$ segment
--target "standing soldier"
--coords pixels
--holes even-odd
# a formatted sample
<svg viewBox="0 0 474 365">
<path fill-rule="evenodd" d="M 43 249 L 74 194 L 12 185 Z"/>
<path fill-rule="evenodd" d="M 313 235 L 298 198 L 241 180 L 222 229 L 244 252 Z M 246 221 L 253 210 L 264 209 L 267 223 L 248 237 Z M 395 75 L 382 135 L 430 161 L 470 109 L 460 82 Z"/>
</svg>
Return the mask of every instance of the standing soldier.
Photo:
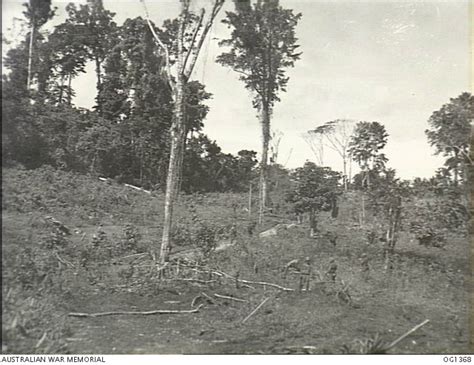
<svg viewBox="0 0 474 365">
<path fill-rule="evenodd" d="M 329 268 L 326 274 L 329 280 L 334 282 L 336 281 L 337 271 L 337 265 L 334 258 L 330 259 Z"/>
<path fill-rule="evenodd" d="M 304 261 L 304 274 L 306 278 L 305 279 L 305 283 L 304 283 L 306 291 L 309 291 L 310 289 L 310 284 L 312 272 L 312 268 L 311 261 L 310 257 L 307 256 Z"/>
<path fill-rule="evenodd" d="M 368 253 L 362 253 L 361 258 L 360 256 L 361 271 L 364 275 L 366 277 L 370 269 L 369 264 L 369 258 L 367 254 Z"/>
<path fill-rule="evenodd" d="M 248 223 L 247 227 L 247 231 L 249 236 L 252 236 L 256 227 L 257 223 L 254 221 L 252 221 Z"/>
<path fill-rule="evenodd" d="M 237 235 L 237 231 L 235 223 L 233 223 L 230 229 L 229 236 L 231 245 L 232 243 L 233 245 L 236 241 Z"/>
</svg>

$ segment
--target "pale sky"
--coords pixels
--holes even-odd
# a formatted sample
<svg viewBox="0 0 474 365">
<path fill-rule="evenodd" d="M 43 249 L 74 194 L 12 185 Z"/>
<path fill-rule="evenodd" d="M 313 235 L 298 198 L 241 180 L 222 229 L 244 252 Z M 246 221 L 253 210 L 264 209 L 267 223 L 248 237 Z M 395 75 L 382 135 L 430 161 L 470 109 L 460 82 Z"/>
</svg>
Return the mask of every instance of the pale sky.
<svg viewBox="0 0 474 365">
<path fill-rule="evenodd" d="M 433 149 L 429 146 L 424 131 L 428 126 L 427 121 L 433 111 L 437 110 L 451 98 L 470 90 L 470 36 L 469 1 L 463 1 L 338 1 L 280 0 L 283 6 L 303 14 L 296 31 L 303 57 L 287 72 L 290 79 L 287 91 L 281 95 L 281 102 L 275 106 L 271 128 L 282 132 L 278 162 L 291 169 L 300 166 L 307 160 L 315 160 L 313 153 L 301 136 L 306 131 L 331 120 L 343 118 L 368 121 L 377 121 L 384 124 L 390 136 L 385 152 L 389 159 L 389 166 L 396 169 L 401 178 L 430 177 L 437 168 L 442 166 L 443 159 L 432 155 Z M 216 43 L 230 33 L 221 22 L 225 10 L 232 10 L 233 2 L 229 0 L 217 20 L 200 56 L 193 78 L 205 84 L 207 90 L 213 94 L 204 131 L 211 139 L 215 139 L 224 152 L 235 153 L 242 149 L 252 149 L 260 152 L 260 125 L 251 103 L 252 97 L 234 72 L 215 63 L 216 56 L 222 52 Z M 95 96 L 95 81 L 93 67 L 89 66 L 88 73 L 77 78 L 73 83 L 77 96 L 74 102 L 77 106 L 91 107 Z M 126 18 L 144 15 L 139 0 L 104 1 L 104 7 L 116 13 L 115 20 L 120 25 Z M 12 22 L 13 17 L 21 17 L 22 1 L 4 0 L 2 4 L 3 31 L 8 38 L 20 32 L 19 22 Z M 159 25 L 167 18 L 178 16 L 178 2 L 173 0 L 147 0 L 151 19 Z M 326 150 L 324 163 L 338 170 L 342 170 L 342 163 L 336 154 Z M 56 24 L 64 21 L 66 1 L 52 1 L 60 13 L 51 23 Z M 209 5 L 211 0 L 200 0 L 199 4 Z"/>
</svg>

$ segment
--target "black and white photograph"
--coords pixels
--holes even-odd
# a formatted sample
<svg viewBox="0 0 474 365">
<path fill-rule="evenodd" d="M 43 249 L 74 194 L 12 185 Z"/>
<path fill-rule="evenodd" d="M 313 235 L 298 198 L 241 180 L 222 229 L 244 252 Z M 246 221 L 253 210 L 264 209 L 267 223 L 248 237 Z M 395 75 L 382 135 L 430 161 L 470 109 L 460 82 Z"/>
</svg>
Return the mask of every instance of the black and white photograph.
<svg viewBox="0 0 474 365">
<path fill-rule="evenodd" d="M 104 363 L 103 355 L 429 355 L 442 355 L 437 363 L 470 362 L 473 353 L 471 201 L 474 152 L 470 150 L 474 103 L 472 92 L 472 3 L 468 0 L 48 0 L 2 0 L 2 349 L 1 362 L 29 363 L 46 361 L 47 355 L 61 355 L 54 362 Z"/>
</svg>

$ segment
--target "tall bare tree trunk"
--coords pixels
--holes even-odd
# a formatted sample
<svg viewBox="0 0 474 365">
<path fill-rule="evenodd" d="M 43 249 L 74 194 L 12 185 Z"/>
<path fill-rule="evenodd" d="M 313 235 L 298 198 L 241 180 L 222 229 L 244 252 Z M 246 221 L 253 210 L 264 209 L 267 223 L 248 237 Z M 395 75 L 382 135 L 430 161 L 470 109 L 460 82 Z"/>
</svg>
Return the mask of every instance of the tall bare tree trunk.
<svg viewBox="0 0 474 365">
<path fill-rule="evenodd" d="M 363 190 L 361 193 L 361 204 L 360 221 L 360 225 L 362 228 L 365 224 L 365 196 Z"/>
<path fill-rule="evenodd" d="M 96 98 L 97 104 L 97 110 L 100 116 L 101 114 L 102 116 L 102 106 L 101 97 L 102 99 L 101 91 L 102 87 L 101 70 L 101 64 L 100 60 L 96 57 L 95 59 L 96 71 L 96 75 L 97 81 L 96 85 L 97 89 L 97 100 Z"/>
<path fill-rule="evenodd" d="M 344 191 L 346 191 L 348 190 L 348 186 L 347 179 L 348 181 L 347 170 L 347 159 L 344 153 L 343 158 L 343 175 Z"/>
<path fill-rule="evenodd" d="M 349 174 L 348 179 L 350 185 L 352 181 L 352 157 L 353 156 L 349 155 L 349 169 L 348 176 Z"/>
<path fill-rule="evenodd" d="M 176 65 L 177 69 L 177 78 L 175 88 L 175 98 L 174 114 L 171 129 L 171 147 L 169 165 L 166 186 L 165 203 L 164 224 L 159 262 L 163 266 L 168 259 L 170 247 L 170 236 L 172 227 L 173 207 L 178 193 L 179 179 L 179 169 L 182 159 L 183 139 L 185 136 L 184 105 L 184 86 L 185 82 L 183 72 L 183 45 L 184 15 L 182 10 L 179 20 L 179 27 L 177 43 L 178 45 L 178 52 Z M 181 2 L 182 8 L 185 4 Z"/>
<path fill-rule="evenodd" d="M 71 106 L 72 102 L 72 76 L 73 75 L 69 74 L 68 79 L 68 105 Z"/>
<path fill-rule="evenodd" d="M 250 218 L 252 214 L 252 183 L 250 182 L 249 186 L 249 190 L 248 207 L 248 214 Z"/>
<path fill-rule="evenodd" d="M 268 169 L 268 153 L 270 138 L 270 112 L 269 107 L 266 102 L 263 102 L 261 113 L 262 135 L 262 151 L 260 167 L 259 195 L 259 224 L 262 224 L 265 209 L 267 200 L 267 191 Z"/>
<path fill-rule="evenodd" d="M 27 90 L 29 91 L 31 86 L 32 80 L 32 64 L 34 40 L 35 27 L 36 26 L 32 25 L 30 31 L 29 54 L 28 57 L 27 82 Z"/>
<path fill-rule="evenodd" d="M 458 186 L 459 174 L 459 160 L 458 156 L 459 154 L 457 149 L 456 148 L 454 152 L 455 156 L 455 160 L 456 164 L 454 168 L 454 186 L 456 187 Z"/>
<path fill-rule="evenodd" d="M 316 217 L 314 209 L 311 209 L 309 213 L 310 232 L 310 236 L 311 238 L 315 237 L 316 233 L 317 227 Z"/>
<path fill-rule="evenodd" d="M 64 83 L 65 75 L 61 75 L 60 83 L 60 87 L 58 99 L 58 103 L 61 104 L 62 104 L 63 100 L 64 87 Z"/>
<path fill-rule="evenodd" d="M 177 199 L 181 190 L 183 175 L 183 165 L 186 148 L 187 143 L 186 142 L 186 138 L 188 133 L 185 130 L 183 140 L 181 141 L 179 151 L 180 149 L 180 158 L 178 162 L 178 182 L 176 187 L 176 191 L 175 193 Z M 185 109 L 183 106 L 183 123 L 185 124 L 186 115 L 185 114 Z"/>
</svg>

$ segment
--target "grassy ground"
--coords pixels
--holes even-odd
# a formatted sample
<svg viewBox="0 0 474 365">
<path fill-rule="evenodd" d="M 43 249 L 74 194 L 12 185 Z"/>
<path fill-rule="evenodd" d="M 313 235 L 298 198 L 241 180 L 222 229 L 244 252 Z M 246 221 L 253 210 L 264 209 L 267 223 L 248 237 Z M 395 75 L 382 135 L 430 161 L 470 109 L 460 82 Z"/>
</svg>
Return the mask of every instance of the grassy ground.
<svg viewBox="0 0 474 365">
<path fill-rule="evenodd" d="M 243 209 L 247 203 L 246 197 L 235 194 L 214 194 L 181 197 L 177 213 L 179 230 L 174 234 L 179 245 L 172 250 L 172 257 L 181 257 L 178 272 L 177 259 L 162 279 L 158 278 L 151 254 L 158 247 L 162 220 L 162 195 L 136 191 L 120 185 L 48 169 L 29 171 L 6 168 L 3 172 L 2 248 L 3 294 L 2 348 L 4 353 L 169 353 L 212 354 L 357 353 L 366 351 L 371 340 L 379 338 L 387 344 L 426 319 L 431 320 L 388 352 L 395 353 L 470 353 L 468 323 L 470 266 L 468 240 L 454 235 L 446 250 L 422 248 L 407 235 L 402 233 L 392 271 L 384 272 L 381 246 L 367 244 L 365 236 L 350 214 L 341 214 L 337 220 L 321 215 L 319 224 L 322 232 L 318 238 L 309 238 L 304 225 L 282 232 L 277 236 L 259 239 L 257 234 L 249 235 L 248 228 L 252 222 Z M 144 315 L 125 315 L 82 318 L 67 316 L 71 312 L 148 311 L 157 309 L 194 310 L 200 304 L 204 305 L 195 313 Z M 302 260 L 310 258 L 312 272 L 308 290 L 301 290 L 299 273 L 282 274 L 284 265 L 294 259 Z M 61 235 L 45 216 L 51 216 L 60 221 L 70 230 L 71 235 Z M 289 222 L 291 217 L 270 216 L 262 229 Z M 292 290 L 284 291 L 265 285 L 236 283 L 235 277 L 249 281 L 274 283 Z M 337 265 L 337 280 L 332 284 L 325 274 L 333 258 Z M 235 244 L 222 250 L 205 250 L 229 242 L 233 223 L 235 227 Z M 330 231 L 338 235 L 335 247 L 323 234 Z M 242 321 L 267 297 L 265 304 L 245 322 Z M 364 271 L 363 254 L 367 254 L 369 271 Z M 234 297 L 244 301 L 217 298 L 215 294 Z M 197 268 L 193 262 L 199 258 L 201 267 Z M 235 279 L 230 279 L 218 274 L 223 272 Z M 208 254 L 193 254 L 204 250 Z"/>
</svg>

